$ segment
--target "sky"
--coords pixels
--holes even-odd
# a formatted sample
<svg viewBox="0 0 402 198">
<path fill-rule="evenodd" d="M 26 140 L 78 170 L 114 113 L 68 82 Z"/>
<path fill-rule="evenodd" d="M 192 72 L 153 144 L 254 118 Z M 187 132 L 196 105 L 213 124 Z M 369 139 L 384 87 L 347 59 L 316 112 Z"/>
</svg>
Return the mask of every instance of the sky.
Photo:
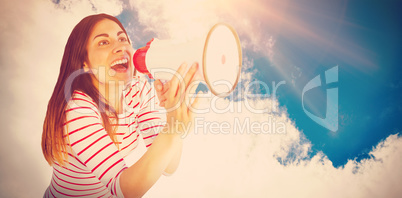
<svg viewBox="0 0 402 198">
<path fill-rule="evenodd" d="M 144 197 L 364 197 L 398 197 L 402 192 L 399 186 L 402 176 L 402 145 L 400 116 L 402 112 L 402 73 L 399 69 L 398 55 L 401 50 L 402 21 L 399 11 L 401 1 L 315 1 L 311 0 L 289 1 L 198 0 L 194 1 L 175 0 L 167 1 L 128 0 L 120 1 L 69 1 L 65 0 L 35 1 L 2 1 L 0 29 L 1 36 L 0 75 L 2 101 L 0 105 L 2 110 L 1 118 L 3 142 L 0 146 L 1 169 L 0 174 L 0 197 L 41 197 L 50 182 L 52 171 L 44 159 L 40 147 L 42 127 L 48 101 L 56 81 L 65 44 L 73 27 L 85 16 L 102 12 L 116 16 L 126 28 L 135 49 L 143 46 L 152 38 L 190 40 L 203 34 L 217 22 L 226 22 L 235 28 L 240 38 L 243 55 L 241 80 L 232 95 L 224 99 L 205 98 L 202 106 L 208 111 L 198 115 L 193 132 L 186 137 L 181 164 L 173 176 L 161 178 Z M 139 150 L 129 163 L 134 163 L 144 150 Z"/>
</svg>

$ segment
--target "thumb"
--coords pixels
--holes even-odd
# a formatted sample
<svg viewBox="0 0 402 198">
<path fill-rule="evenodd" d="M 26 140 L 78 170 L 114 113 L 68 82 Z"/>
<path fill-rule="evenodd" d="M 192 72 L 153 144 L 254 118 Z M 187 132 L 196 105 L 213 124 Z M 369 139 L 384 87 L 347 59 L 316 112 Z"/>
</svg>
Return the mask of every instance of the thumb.
<svg viewBox="0 0 402 198">
<path fill-rule="evenodd" d="M 158 78 L 156 81 L 155 79 L 154 85 L 156 89 L 156 90 L 161 91 L 162 91 L 163 85 L 162 87 L 162 83 Z"/>
</svg>

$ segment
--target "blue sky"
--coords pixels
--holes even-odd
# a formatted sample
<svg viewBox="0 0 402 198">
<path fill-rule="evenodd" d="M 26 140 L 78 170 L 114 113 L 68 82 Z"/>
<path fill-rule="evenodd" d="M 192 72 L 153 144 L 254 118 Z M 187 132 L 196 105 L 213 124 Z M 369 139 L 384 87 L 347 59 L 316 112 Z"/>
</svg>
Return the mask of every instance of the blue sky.
<svg viewBox="0 0 402 198">
<path fill-rule="evenodd" d="M 324 33 L 332 46 L 317 44 L 316 40 L 305 39 L 296 32 L 288 33 L 284 36 L 278 35 L 276 42 L 276 48 L 288 59 L 278 67 L 285 67 L 287 71 L 283 76 L 278 71 L 266 57 L 260 57 L 255 60 L 255 68 L 262 73 L 256 76 L 260 80 L 269 82 L 273 80 L 277 81 L 289 79 L 292 75 L 297 77 L 294 86 L 289 83 L 278 89 L 279 101 L 282 106 L 286 107 L 290 117 L 313 144 L 313 153 L 319 150 L 324 152 L 336 167 L 344 165 L 348 159 L 360 159 L 369 157 L 368 152 L 379 142 L 391 134 L 399 133 L 402 128 L 400 117 L 402 110 L 402 81 L 398 55 L 401 51 L 401 15 L 399 10 L 401 2 L 359 1 L 340 1 L 336 3 L 325 1 L 311 1 L 305 5 L 308 9 L 296 14 L 315 31 Z M 339 128 L 337 132 L 332 132 L 314 122 L 304 113 L 301 103 L 301 91 L 308 81 L 338 64 L 339 69 L 339 81 L 337 85 L 339 92 Z M 326 106 L 326 89 L 315 88 L 306 97 L 313 104 L 306 109 L 315 109 L 317 115 L 324 117 Z M 342 50 L 349 50 L 352 54 L 343 54 Z M 321 18 L 320 14 L 327 16 Z"/>
</svg>

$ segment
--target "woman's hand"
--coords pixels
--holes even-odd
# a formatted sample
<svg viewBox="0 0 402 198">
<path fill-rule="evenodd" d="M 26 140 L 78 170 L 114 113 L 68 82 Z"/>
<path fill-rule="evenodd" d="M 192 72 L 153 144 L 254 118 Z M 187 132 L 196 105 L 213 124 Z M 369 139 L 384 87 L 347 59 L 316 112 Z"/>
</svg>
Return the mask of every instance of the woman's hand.
<svg viewBox="0 0 402 198">
<path fill-rule="evenodd" d="M 173 77 L 170 81 L 164 84 L 159 80 L 155 80 L 155 88 L 157 92 L 157 95 L 160 101 L 160 106 L 165 108 L 167 111 L 167 127 L 165 127 L 168 131 L 180 134 L 187 133 L 192 127 L 193 116 L 194 112 L 191 110 L 196 108 L 199 100 L 198 93 L 192 104 L 191 102 L 190 104 L 188 90 L 190 85 L 196 80 L 196 74 L 198 70 L 198 63 L 194 63 L 185 75 L 184 74 L 187 68 L 187 64 L 182 64 L 177 71 Z"/>
</svg>

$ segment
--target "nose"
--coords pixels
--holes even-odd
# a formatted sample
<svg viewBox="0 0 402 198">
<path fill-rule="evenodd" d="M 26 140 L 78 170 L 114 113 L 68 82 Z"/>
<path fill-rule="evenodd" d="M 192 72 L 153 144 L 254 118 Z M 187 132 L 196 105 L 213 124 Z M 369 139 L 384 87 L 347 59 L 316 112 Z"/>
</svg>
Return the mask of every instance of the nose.
<svg viewBox="0 0 402 198">
<path fill-rule="evenodd" d="M 125 51 L 126 50 L 126 46 L 124 44 L 118 43 L 115 47 L 113 51 L 113 53 L 120 53 Z"/>
</svg>

